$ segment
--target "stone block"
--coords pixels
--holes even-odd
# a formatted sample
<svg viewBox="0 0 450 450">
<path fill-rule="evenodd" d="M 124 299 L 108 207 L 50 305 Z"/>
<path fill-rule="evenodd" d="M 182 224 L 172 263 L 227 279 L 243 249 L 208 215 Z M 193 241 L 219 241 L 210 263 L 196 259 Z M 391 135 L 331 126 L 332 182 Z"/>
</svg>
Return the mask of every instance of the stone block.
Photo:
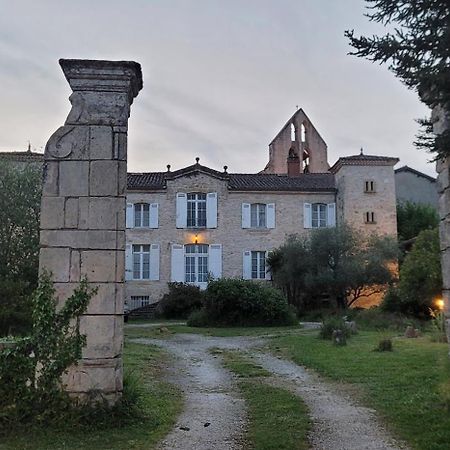
<svg viewBox="0 0 450 450">
<path fill-rule="evenodd" d="M 116 256 L 116 280 L 119 282 L 124 282 L 125 280 L 125 251 L 117 251 Z"/>
<path fill-rule="evenodd" d="M 69 282 L 70 266 L 70 248 L 41 248 L 39 263 L 39 271 L 41 274 L 44 269 L 52 273 L 52 280 L 55 282 Z M 41 232 L 42 235 L 45 232 Z"/>
<path fill-rule="evenodd" d="M 71 252 L 70 261 L 70 281 L 77 282 L 81 281 L 80 280 L 81 268 L 80 252 L 76 250 L 72 250 Z"/>
<path fill-rule="evenodd" d="M 92 251 L 85 251 L 81 252 L 81 275 L 87 277 L 88 281 L 93 282 L 116 282 L 116 251 L 110 251 L 94 250 Z"/>
<path fill-rule="evenodd" d="M 60 195 L 69 197 L 86 196 L 89 194 L 89 162 L 85 161 L 60 161 L 59 165 L 60 187 Z"/>
<path fill-rule="evenodd" d="M 43 172 L 43 187 L 42 196 L 59 196 L 59 162 L 46 161 L 44 165 Z"/>
<path fill-rule="evenodd" d="M 115 197 L 91 197 L 89 201 L 89 210 L 88 229 L 122 230 L 125 229 L 125 210 L 126 206 L 125 202 L 125 198 Z"/>
<path fill-rule="evenodd" d="M 113 159 L 115 159 L 123 161 L 127 161 L 127 136 L 126 131 L 118 130 L 119 127 L 114 127 L 114 148 Z"/>
<path fill-rule="evenodd" d="M 449 290 L 450 288 L 450 249 L 446 249 L 446 250 L 441 252 L 441 262 L 443 278 L 443 289 Z"/>
<path fill-rule="evenodd" d="M 41 230 L 41 245 L 59 247 L 69 247 L 73 249 L 88 249 L 113 250 L 117 248 L 117 243 L 121 244 L 121 237 L 124 233 L 123 232 L 99 230 Z"/>
<path fill-rule="evenodd" d="M 118 191 L 117 195 L 121 196 L 125 196 L 126 195 L 127 185 L 127 162 L 125 161 L 119 161 L 118 178 Z"/>
<path fill-rule="evenodd" d="M 111 126 L 90 126 L 90 156 L 91 160 L 103 159 L 110 160 L 113 158 L 113 134 Z"/>
<path fill-rule="evenodd" d="M 87 310 L 87 314 L 105 315 L 123 314 L 123 285 L 120 283 L 97 283 L 92 285 L 98 288 L 97 294 L 92 297 Z"/>
<path fill-rule="evenodd" d="M 445 290 L 445 288 L 442 292 L 442 298 L 444 301 L 444 313 L 447 318 L 450 318 L 450 290 Z"/>
<path fill-rule="evenodd" d="M 90 199 L 87 197 L 81 197 L 79 198 L 78 207 L 78 228 L 81 229 L 88 229 L 89 221 L 89 203 Z"/>
<path fill-rule="evenodd" d="M 117 161 L 104 161 L 100 160 L 98 161 L 92 161 L 91 164 L 90 170 L 89 191 L 91 196 L 118 196 L 118 171 L 119 167 Z"/>
<path fill-rule="evenodd" d="M 80 333 L 86 335 L 86 346 L 83 350 L 82 357 L 87 359 L 98 358 L 114 358 L 122 354 L 123 328 L 123 317 L 114 315 L 83 315 L 80 319 Z"/>
<path fill-rule="evenodd" d="M 41 203 L 41 229 L 60 229 L 64 227 L 65 197 L 47 196 L 43 196 Z"/>
<path fill-rule="evenodd" d="M 66 198 L 65 206 L 64 221 L 64 227 L 69 229 L 78 227 L 78 212 L 79 198 Z"/>
</svg>

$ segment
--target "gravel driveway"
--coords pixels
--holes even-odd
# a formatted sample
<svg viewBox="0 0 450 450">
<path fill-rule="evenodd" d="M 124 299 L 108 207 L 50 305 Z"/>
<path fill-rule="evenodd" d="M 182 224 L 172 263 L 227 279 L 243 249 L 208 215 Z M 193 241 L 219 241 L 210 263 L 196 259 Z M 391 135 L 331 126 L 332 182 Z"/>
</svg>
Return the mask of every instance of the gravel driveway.
<svg viewBox="0 0 450 450">
<path fill-rule="evenodd" d="M 312 449 L 329 450 L 389 450 L 406 449 L 407 446 L 395 441 L 378 421 L 373 410 L 358 405 L 345 393 L 340 391 L 336 386 L 326 382 L 313 372 L 295 364 L 263 352 L 259 349 L 264 343 L 264 339 L 252 337 L 209 337 L 192 334 L 176 334 L 171 338 L 162 340 L 152 339 L 132 339 L 133 342 L 156 345 L 164 348 L 175 356 L 174 366 L 168 369 L 170 380 L 180 386 L 185 396 L 185 407 L 175 427 L 160 445 L 159 449 L 232 450 L 243 448 L 247 419 L 245 403 L 238 390 L 232 374 L 221 365 L 220 358 L 211 354 L 209 350 L 216 348 L 248 351 L 254 361 L 274 375 L 267 382 L 285 388 L 301 397 L 308 406 L 312 423 L 312 430 L 309 437 Z"/>
</svg>

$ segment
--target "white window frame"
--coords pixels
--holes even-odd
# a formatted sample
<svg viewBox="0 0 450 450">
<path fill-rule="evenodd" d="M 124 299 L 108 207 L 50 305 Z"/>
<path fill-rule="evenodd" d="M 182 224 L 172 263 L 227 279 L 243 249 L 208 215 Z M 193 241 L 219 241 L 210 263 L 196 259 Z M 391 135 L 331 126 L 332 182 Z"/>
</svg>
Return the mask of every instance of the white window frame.
<svg viewBox="0 0 450 450">
<path fill-rule="evenodd" d="M 150 207 L 151 207 L 149 203 L 141 202 L 137 202 L 139 203 L 134 203 L 133 208 L 134 217 L 133 224 L 133 228 L 150 228 Z"/>
<path fill-rule="evenodd" d="M 150 264 L 151 266 L 150 257 L 150 244 L 132 244 L 132 280 L 150 280 Z M 135 268 L 136 260 L 138 260 L 139 271 L 139 276 L 135 277 L 136 273 Z M 147 257 L 148 261 L 148 271 L 144 271 L 144 261 Z"/>
<path fill-rule="evenodd" d="M 207 228 L 207 193 L 187 193 L 187 215 L 186 228 Z M 193 213 L 193 217 L 190 217 L 190 212 Z M 202 204 L 205 207 L 201 208 Z M 202 220 L 202 223 L 199 221 Z M 204 217 L 200 217 L 204 215 Z"/>
<path fill-rule="evenodd" d="M 184 279 L 185 283 L 196 285 L 202 287 L 206 287 L 209 272 L 210 258 L 210 249 L 208 244 L 185 244 L 184 247 Z M 201 259 L 206 258 L 206 271 L 199 272 L 201 265 Z M 188 266 L 188 258 L 193 259 L 193 267 L 194 271 L 187 272 Z M 205 278 L 199 281 L 199 275 Z M 194 278 L 193 281 L 190 276 L 193 274 Z M 192 248 L 195 251 L 187 251 Z"/>
<path fill-rule="evenodd" d="M 313 203 L 311 207 L 311 228 L 326 228 L 328 225 L 328 205 L 324 203 Z M 321 218 L 321 214 L 322 212 L 325 218 Z M 315 226 L 315 221 L 317 222 Z"/>
<path fill-rule="evenodd" d="M 150 296 L 148 295 L 131 295 L 130 298 L 128 305 L 130 311 L 131 310 L 135 309 L 150 305 Z"/>
<path fill-rule="evenodd" d="M 251 279 L 266 279 L 267 261 L 266 263 L 267 251 L 251 251 Z"/>
<path fill-rule="evenodd" d="M 250 205 L 250 228 L 267 228 L 267 204 L 263 203 L 254 203 Z M 264 216 L 262 221 L 261 216 Z"/>
</svg>

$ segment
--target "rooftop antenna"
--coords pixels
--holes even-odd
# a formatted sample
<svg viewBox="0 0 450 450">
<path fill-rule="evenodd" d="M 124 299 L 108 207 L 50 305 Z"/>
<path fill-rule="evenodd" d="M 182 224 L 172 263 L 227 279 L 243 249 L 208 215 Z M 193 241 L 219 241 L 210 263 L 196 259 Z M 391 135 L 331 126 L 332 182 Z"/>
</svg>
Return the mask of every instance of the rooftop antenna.
<svg viewBox="0 0 450 450">
<path fill-rule="evenodd" d="M 28 147 L 27 151 L 30 152 L 31 152 L 31 144 L 29 140 L 28 143 Z"/>
<path fill-rule="evenodd" d="M 360 155 L 363 155 L 363 147 L 361 147 L 360 150 Z"/>
</svg>

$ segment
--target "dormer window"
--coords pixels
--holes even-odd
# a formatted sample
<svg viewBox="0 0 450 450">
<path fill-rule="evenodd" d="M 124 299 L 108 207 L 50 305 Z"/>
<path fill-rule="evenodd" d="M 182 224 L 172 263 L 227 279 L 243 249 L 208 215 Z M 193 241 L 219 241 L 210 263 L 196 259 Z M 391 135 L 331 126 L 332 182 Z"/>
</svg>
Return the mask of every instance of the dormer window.
<svg viewBox="0 0 450 450">
<path fill-rule="evenodd" d="M 376 192 L 375 185 L 375 181 L 371 180 L 366 180 L 364 184 L 364 191 L 367 193 L 372 193 Z"/>
</svg>

